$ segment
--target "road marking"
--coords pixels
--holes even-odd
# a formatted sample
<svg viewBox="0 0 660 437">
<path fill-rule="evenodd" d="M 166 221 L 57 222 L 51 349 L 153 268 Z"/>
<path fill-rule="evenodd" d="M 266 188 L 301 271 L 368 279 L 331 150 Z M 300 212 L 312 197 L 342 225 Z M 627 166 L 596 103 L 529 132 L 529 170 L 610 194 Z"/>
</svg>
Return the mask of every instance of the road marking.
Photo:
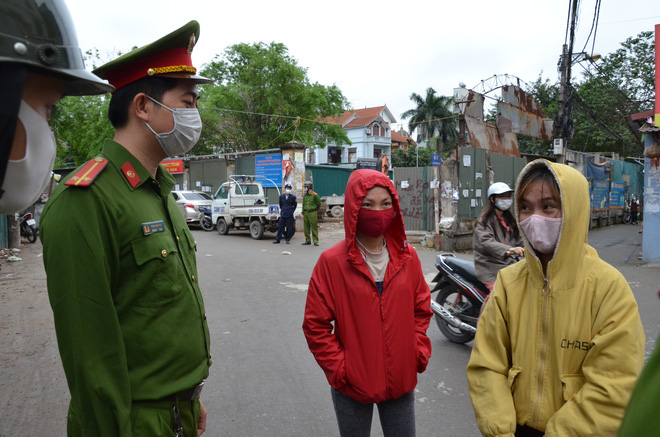
<svg viewBox="0 0 660 437">
<path fill-rule="evenodd" d="M 291 282 L 279 282 L 279 284 L 294 290 L 284 290 L 287 292 L 297 292 L 301 291 L 306 292 L 308 288 L 308 284 L 295 284 Z"/>
</svg>

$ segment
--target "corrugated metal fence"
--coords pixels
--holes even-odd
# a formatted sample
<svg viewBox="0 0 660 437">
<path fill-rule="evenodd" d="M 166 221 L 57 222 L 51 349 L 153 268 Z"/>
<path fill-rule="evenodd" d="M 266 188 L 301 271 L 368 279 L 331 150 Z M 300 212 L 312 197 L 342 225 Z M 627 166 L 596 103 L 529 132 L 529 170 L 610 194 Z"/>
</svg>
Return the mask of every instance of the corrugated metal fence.
<svg viewBox="0 0 660 437">
<path fill-rule="evenodd" d="M 433 180 L 433 167 L 411 167 L 409 168 L 394 168 L 394 179 L 406 230 L 411 231 L 415 230 L 420 231 L 434 230 L 434 207 L 433 188 L 431 183 Z"/>
<path fill-rule="evenodd" d="M 491 183 L 491 176 L 489 172 L 492 172 L 492 182 L 504 182 L 514 189 L 517 176 L 526 164 L 526 159 L 494 153 L 484 149 L 461 147 L 459 151 L 459 178 L 458 219 L 473 219 L 477 217 L 487 203 L 487 190 Z"/>
</svg>

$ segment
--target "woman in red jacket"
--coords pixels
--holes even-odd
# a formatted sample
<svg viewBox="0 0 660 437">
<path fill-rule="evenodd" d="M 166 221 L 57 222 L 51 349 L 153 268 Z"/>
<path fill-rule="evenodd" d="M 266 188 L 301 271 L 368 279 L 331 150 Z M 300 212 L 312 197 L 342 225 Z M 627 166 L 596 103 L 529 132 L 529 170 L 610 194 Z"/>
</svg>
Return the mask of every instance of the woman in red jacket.
<svg viewBox="0 0 660 437">
<path fill-rule="evenodd" d="M 419 258 L 412 247 L 408 246 L 397 194 L 391 181 L 382 173 L 372 170 L 356 170 L 351 174 L 346 188 L 344 209 L 345 239 L 321 254 L 310 279 L 303 328 L 309 347 L 331 386 L 332 397 L 341 436 L 361 437 L 370 435 L 373 404 L 377 404 L 384 436 L 415 436 L 414 389 L 417 383 L 417 374 L 425 370 L 431 354 L 431 344 L 426 334 L 432 314 L 430 307 L 430 291 L 423 275 Z"/>
</svg>

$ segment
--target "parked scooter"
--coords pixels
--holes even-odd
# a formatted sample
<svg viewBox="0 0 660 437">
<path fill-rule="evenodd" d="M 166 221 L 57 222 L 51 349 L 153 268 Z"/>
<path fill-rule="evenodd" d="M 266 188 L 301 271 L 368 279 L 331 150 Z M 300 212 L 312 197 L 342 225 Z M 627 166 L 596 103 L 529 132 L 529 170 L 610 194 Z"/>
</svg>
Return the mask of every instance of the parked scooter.
<svg viewBox="0 0 660 437">
<path fill-rule="evenodd" d="M 446 338 L 453 342 L 462 344 L 474 340 L 477 324 L 482 307 L 487 300 L 490 291 L 475 275 L 474 263 L 470 260 L 461 259 L 452 254 L 445 253 L 436 256 L 436 267 L 439 272 L 433 280 L 436 284 L 431 293 L 438 292 L 435 301 L 431 300 L 431 308 L 435 315 L 436 321 L 440 330 Z M 513 251 L 509 250 L 505 256 L 513 256 L 518 260 Z"/>
<path fill-rule="evenodd" d="M 20 216 L 20 235 L 26 237 L 29 242 L 33 243 L 36 241 L 38 230 L 36 222 L 31 212 L 26 212 Z"/>
<path fill-rule="evenodd" d="M 199 219 L 200 226 L 206 231 L 212 231 L 215 227 L 215 226 L 212 220 L 211 209 L 207 207 L 199 207 L 198 210 L 200 212 Z"/>
<path fill-rule="evenodd" d="M 436 256 L 436 267 L 439 272 L 433 280 L 436 284 L 431 293 L 438 292 L 435 301 L 431 300 L 431 308 L 435 315 L 436 321 L 440 330 L 446 338 L 453 342 L 462 344 L 472 340 L 476 332 L 476 327 L 481 308 L 489 293 L 488 288 L 476 278 L 472 261 L 459 258 L 452 254 L 444 253 Z"/>
</svg>

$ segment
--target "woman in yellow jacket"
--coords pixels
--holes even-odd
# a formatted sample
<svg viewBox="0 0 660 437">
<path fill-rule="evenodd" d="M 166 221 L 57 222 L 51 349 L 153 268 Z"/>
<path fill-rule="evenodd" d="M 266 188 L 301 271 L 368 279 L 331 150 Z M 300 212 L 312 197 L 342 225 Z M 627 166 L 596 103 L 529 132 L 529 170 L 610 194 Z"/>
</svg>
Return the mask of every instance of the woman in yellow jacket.
<svg viewBox="0 0 660 437">
<path fill-rule="evenodd" d="M 484 436 L 614 436 L 619 428 L 625 408 L 643 363 L 645 339 L 635 298 L 624 277 L 614 268 L 600 259 L 597 253 L 587 242 L 590 213 L 590 202 L 587 181 L 579 172 L 565 165 L 536 160 L 526 166 L 519 176 L 516 191 L 517 218 L 525 240 L 525 260 L 500 271 L 490 300 L 481 317 L 467 371 L 470 393 L 478 426 Z"/>
</svg>

